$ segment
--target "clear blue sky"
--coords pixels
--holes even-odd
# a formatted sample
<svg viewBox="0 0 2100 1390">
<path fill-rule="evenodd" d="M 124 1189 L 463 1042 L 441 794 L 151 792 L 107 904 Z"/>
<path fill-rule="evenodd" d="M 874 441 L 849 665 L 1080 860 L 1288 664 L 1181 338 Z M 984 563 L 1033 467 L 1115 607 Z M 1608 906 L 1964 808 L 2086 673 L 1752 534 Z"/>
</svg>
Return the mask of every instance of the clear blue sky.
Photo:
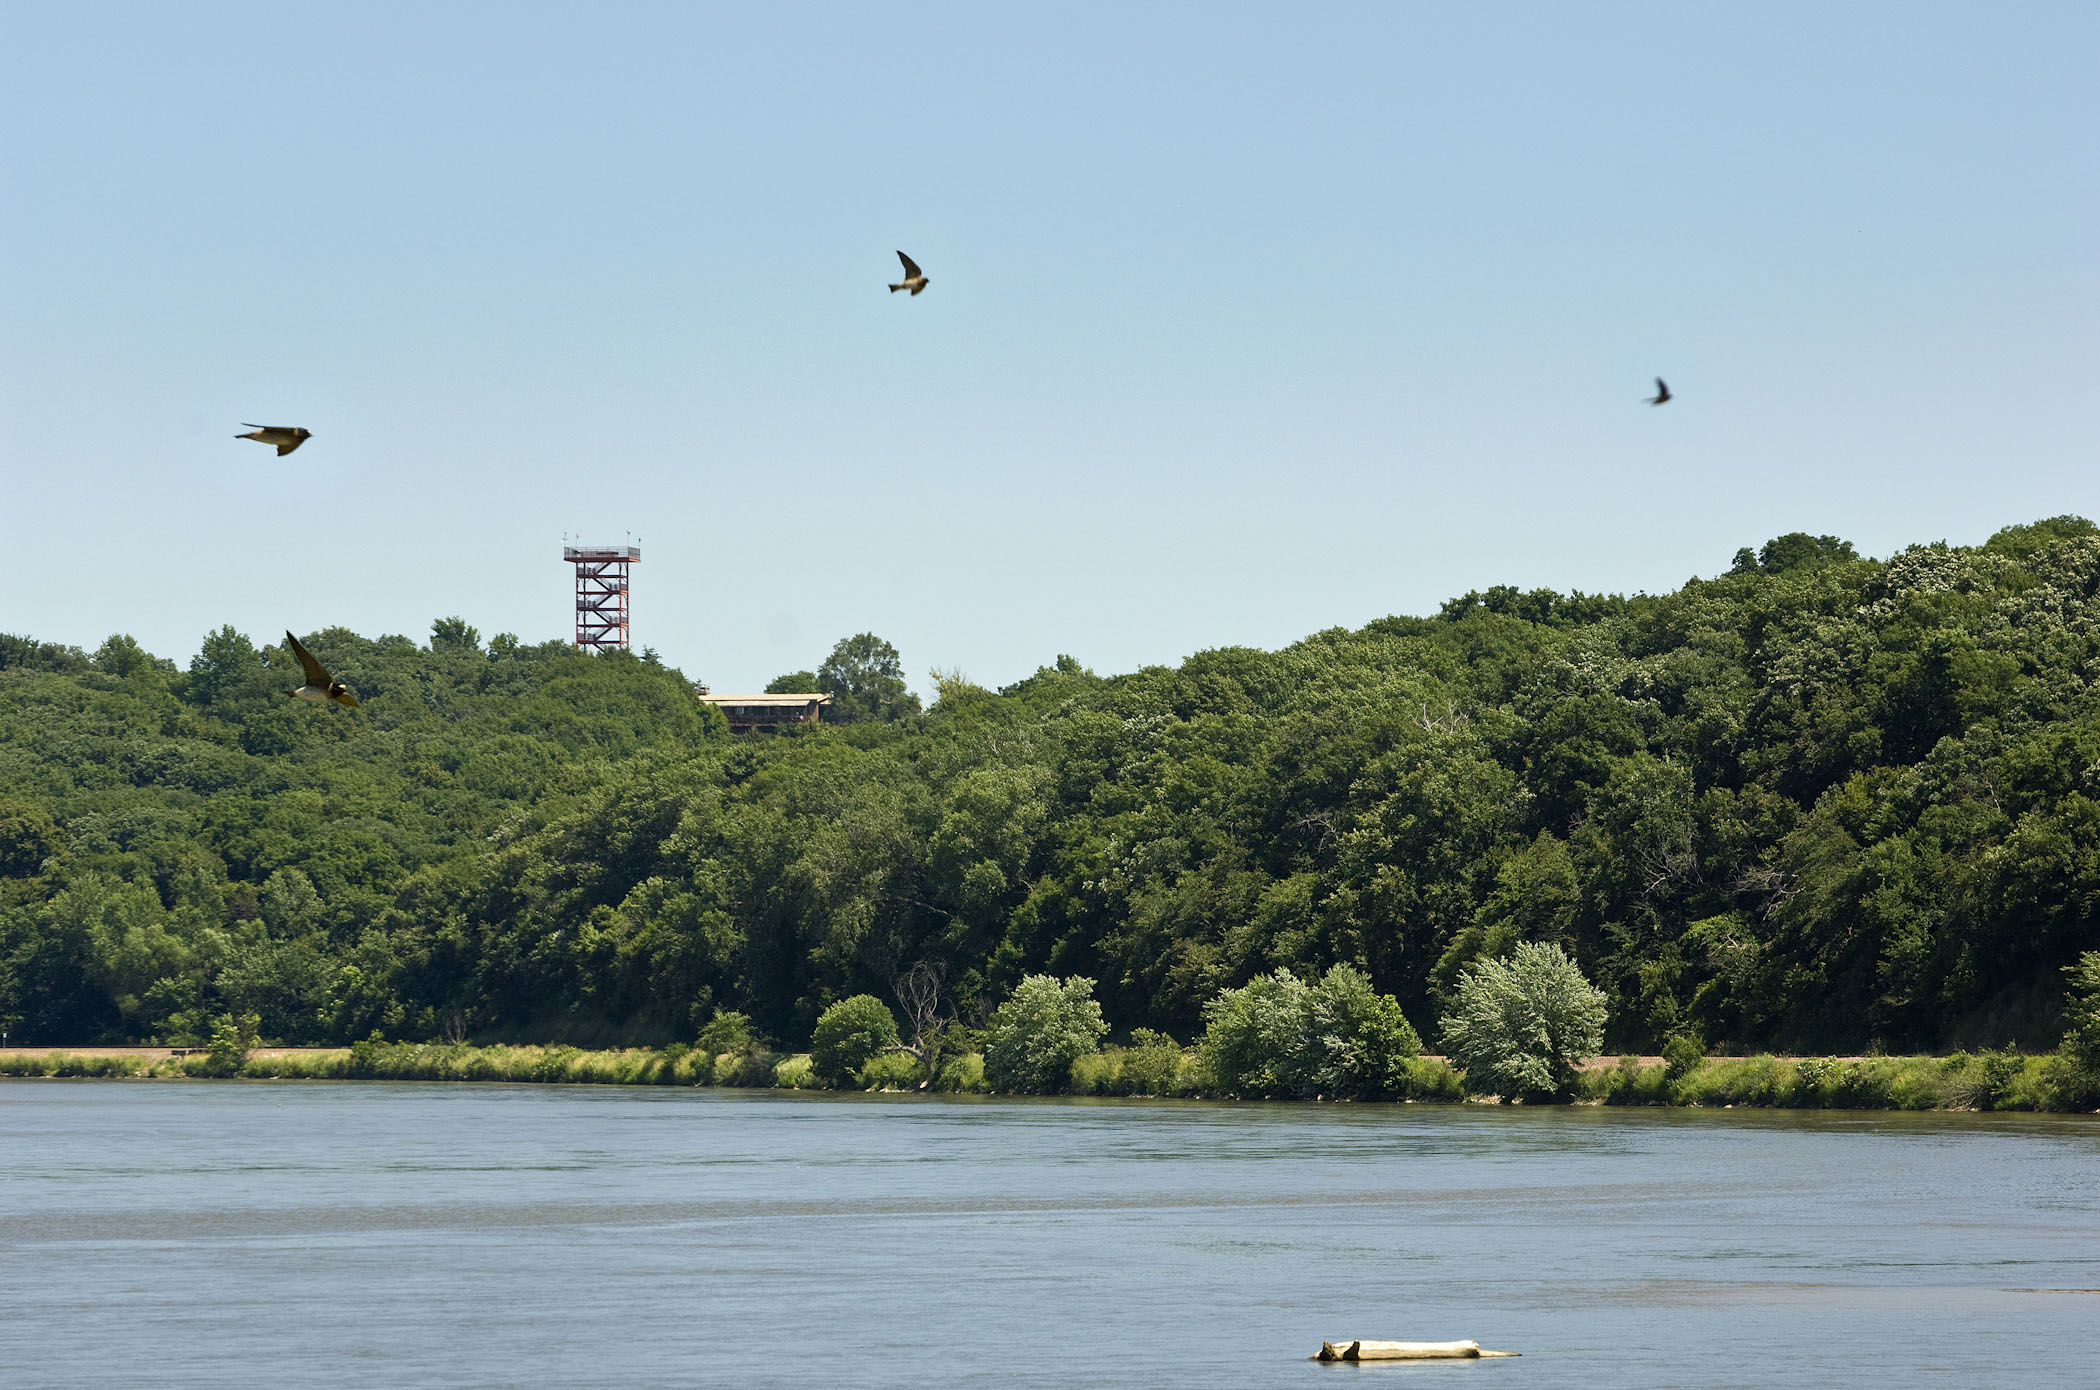
<svg viewBox="0 0 2100 1390">
<path fill-rule="evenodd" d="M 640 541 L 634 640 L 724 691 L 818 663 L 839 636 L 870 629 L 898 644 L 917 686 L 936 663 L 1000 685 L 1065 652 L 1106 673 L 1233 643 L 1269 647 L 1494 584 L 1665 591 L 1786 530 L 1837 533 L 1875 554 L 2100 504 L 2100 6 L 2084 4 L 1127 6 L 13 4 L 0 19 L 0 629 L 92 647 L 117 630 L 185 663 L 210 628 L 427 633 L 443 614 L 537 641 L 570 633 L 562 534 Z M 244 421 L 307 425 L 316 438 L 287 460 L 234 437 Z M 933 279 L 920 298 L 887 294 L 901 246 Z M 1643 406 L 1660 373 L 1679 399 Z"/>
</svg>

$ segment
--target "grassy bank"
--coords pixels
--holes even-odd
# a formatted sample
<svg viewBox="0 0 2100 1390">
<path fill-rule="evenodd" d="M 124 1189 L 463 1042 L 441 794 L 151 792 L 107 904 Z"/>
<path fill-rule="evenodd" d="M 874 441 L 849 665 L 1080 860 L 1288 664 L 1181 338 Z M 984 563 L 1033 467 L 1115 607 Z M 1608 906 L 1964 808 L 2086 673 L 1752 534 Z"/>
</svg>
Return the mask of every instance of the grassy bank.
<svg viewBox="0 0 2100 1390">
<path fill-rule="evenodd" d="M 1710 1058 L 1676 1068 L 1627 1056 L 1581 1073 L 1576 1099 L 1606 1105 L 1891 1110 L 2089 1111 L 2100 1105 L 2100 1089 L 2059 1056 L 1988 1052 L 1941 1057 L 1813 1058 Z M 0 1054 L 0 1077 L 209 1078 L 435 1081 L 824 1089 L 806 1053 L 782 1054 L 761 1048 L 712 1056 L 683 1047 L 591 1051 L 568 1047 L 362 1042 L 349 1048 L 235 1058 L 200 1053 L 164 1058 L 63 1053 Z M 1068 1091 L 1078 1095 L 1206 1098 L 1215 1094 L 1196 1050 L 1153 1046 L 1105 1049 L 1074 1062 Z M 864 1065 L 849 1089 L 986 1093 L 982 1056 L 973 1052 L 945 1059 L 929 1087 L 912 1057 L 890 1052 Z M 1409 1062 L 1402 1095 L 1407 1100 L 1456 1102 L 1466 1098 L 1462 1078 L 1440 1057 L 1420 1057 Z"/>
<path fill-rule="evenodd" d="M 1805 1109 L 2087 1111 L 2100 1104 L 2100 1092 L 2059 1054 L 1963 1053 L 1942 1057 L 1877 1057 L 1856 1059 L 1753 1057 L 1705 1059 L 1682 1070 L 1623 1056 L 1613 1065 L 1583 1072 L 1577 1091 L 1582 1098 L 1612 1105 L 1738 1106 Z"/>
<path fill-rule="evenodd" d="M 1197 1049 L 1166 1046 L 1110 1048 L 1074 1061 L 1068 1091 L 1079 1095 L 1209 1098 L 1219 1095 L 1217 1088 Z M 1405 1075 L 1394 1086 L 1395 1098 L 1422 1101 L 1458 1101 L 1465 1097 L 1459 1074 L 1440 1057 L 1416 1057 L 1405 1063 Z"/>
</svg>

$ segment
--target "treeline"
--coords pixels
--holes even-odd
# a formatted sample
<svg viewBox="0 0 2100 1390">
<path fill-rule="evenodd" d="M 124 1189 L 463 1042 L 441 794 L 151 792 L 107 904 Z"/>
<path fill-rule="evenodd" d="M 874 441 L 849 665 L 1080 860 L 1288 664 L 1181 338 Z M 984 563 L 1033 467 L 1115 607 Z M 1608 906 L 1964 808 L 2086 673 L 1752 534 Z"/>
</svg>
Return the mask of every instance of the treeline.
<svg viewBox="0 0 2100 1390">
<path fill-rule="evenodd" d="M 216 1020 L 253 1013 L 268 1040 L 459 1039 L 591 1044 L 688 1042 L 731 1013 L 780 1047 L 801 1048 L 828 1006 L 934 976 L 938 1013 L 977 1028 L 1028 974 L 1091 977 L 1112 1038 L 1194 1039 L 1208 1001 L 1284 966 L 1306 980 L 1347 964 L 1421 1026 L 1445 1012 L 1466 966 L 1532 941 L 1562 946 L 1607 997 L 1606 1048 L 1845 1053 L 2057 1043 L 2065 966 L 2100 943 L 2100 532 L 2074 517 L 2001 531 L 1982 547 L 1918 546 L 1876 561 L 1831 537 L 1784 536 L 1671 594 L 1623 597 L 1496 589 L 1269 653 L 1233 648 L 1106 679 L 1064 659 L 997 693 L 949 672 L 921 714 L 857 637 L 815 673 L 845 692 L 850 721 L 773 737 L 731 735 L 680 674 L 643 657 L 588 657 L 440 621 L 427 644 L 328 630 L 303 639 L 364 701 L 356 712 L 285 699 L 297 671 L 288 654 L 222 628 L 182 670 L 115 636 L 95 652 L 0 637 L 0 1027 L 13 1042 L 202 1041 Z"/>
</svg>

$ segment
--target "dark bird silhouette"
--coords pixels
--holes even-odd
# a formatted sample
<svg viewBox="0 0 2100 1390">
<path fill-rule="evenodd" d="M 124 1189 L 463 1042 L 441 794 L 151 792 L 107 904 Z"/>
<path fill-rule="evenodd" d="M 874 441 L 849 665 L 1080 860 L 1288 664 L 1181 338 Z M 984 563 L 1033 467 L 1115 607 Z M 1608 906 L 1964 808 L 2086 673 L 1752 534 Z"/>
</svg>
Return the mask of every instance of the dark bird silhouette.
<svg viewBox="0 0 2100 1390">
<path fill-rule="evenodd" d="M 234 437 L 255 440 L 275 447 L 277 454 L 281 457 L 295 450 L 313 434 L 303 427 L 257 426 L 249 423 L 249 427 L 254 433 L 238 435 Z"/>
<path fill-rule="evenodd" d="M 889 284 L 888 288 L 893 293 L 907 288 L 914 297 L 925 289 L 929 281 L 914 261 L 899 249 L 897 254 L 907 277 L 900 283 Z"/>
<path fill-rule="evenodd" d="M 286 693 L 299 698 L 320 702 L 334 701 L 351 708 L 359 708 L 359 702 L 350 692 L 346 685 L 332 677 L 330 672 L 287 630 L 286 637 L 289 647 L 302 665 L 305 684 Z"/>
<path fill-rule="evenodd" d="M 1672 399 L 1672 395 L 1664 380 L 1659 377 L 1655 379 L 1657 391 L 1656 396 L 1646 399 L 1646 403 L 1652 406 L 1659 406 L 1668 402 Z"/>
</svg>

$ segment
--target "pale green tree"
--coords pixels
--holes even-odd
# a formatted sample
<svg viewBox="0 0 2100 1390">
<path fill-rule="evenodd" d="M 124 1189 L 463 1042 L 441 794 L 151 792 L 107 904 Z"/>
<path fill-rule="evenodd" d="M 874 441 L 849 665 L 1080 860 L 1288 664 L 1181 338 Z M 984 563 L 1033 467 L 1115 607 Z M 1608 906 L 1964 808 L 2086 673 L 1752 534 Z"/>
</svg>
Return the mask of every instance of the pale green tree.
<svg viewBox="0 0 2100 1390">
<path fill-rule="evenodd" d="M 1065 1090 L 1073 1061 L 1096 1051 L 1106 1030 L 1099 1003 L 1091 997 L 1095 981 L 1078 975 L 1061 981 L 1047 975 L 1026 975 L 1007 1001 L 994 1012 L 985 1057 L 985 1076 L 993 1090 L 1027 1094 L 1047 1094 Z"/>
<path fill-rule="evenodd" d="M 2087 951 L 2072 965 L 2064 968 L 2069 990 L 2065 1010 L 2065 1020 L 2068 1026 L 2062 1042 L 2062 1053 L 2089 1076 L 2100 1081 L 2100 951 Z"/>
<path fill-rule="evenodd" d="M 1562 1099 L 1572 1091 L 1577 1061 L 1600 1051 L 1607 1014 L 1605 997 L 1557 945 L 1528 942 L 1517 945 L 1507 959 L 1478 960 L 1463 973 L 1454 1010 L 1440 1020 L 1444 1050 L 1463 1068 L 1468 1086 L 1474 1090 L 1530 1099 Z"/>
</svg>

